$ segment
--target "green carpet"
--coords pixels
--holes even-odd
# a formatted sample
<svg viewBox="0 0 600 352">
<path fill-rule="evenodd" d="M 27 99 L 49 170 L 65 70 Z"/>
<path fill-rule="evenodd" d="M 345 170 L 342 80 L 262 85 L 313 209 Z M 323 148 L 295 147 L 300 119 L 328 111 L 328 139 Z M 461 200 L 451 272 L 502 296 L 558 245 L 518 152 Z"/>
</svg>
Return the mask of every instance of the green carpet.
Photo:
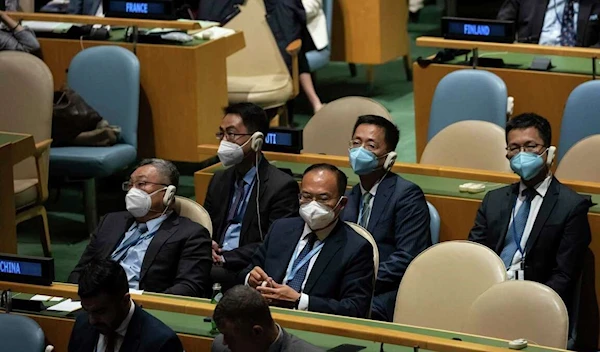
<svg viewBox="0 0 600 352">
<path fill-rule="evenodd" d="M 373 89 L 370 91 L 366 80 L 364 67 L 358 66 L 358 75 L 351 78 L 347 63 L 332 63 L 325 68 L 317 72 L 316 89 L 324 103 L 349 95 L 367 96 L 379 102 L 388 109 L 401 132 L 400 142 L 397 149 L 399 162 L 415 162 L 414 105 L 412 83 L 406 80 L 402 60 L 397 60 L 375 67 L 375 81 Z M 48 213 L 56 277 L 56 281 L 66 281 L 69 274 L 78 261 L 89 239 L 83 216 L 83 202 L 80 184 L 57 184 L 52 181 L 50 198 L 46 205 Z M 120 185 L 127 177 L 128 173 L 123 173 L 97 182 L 97 193 L 99 214 L 116 211 L 124 210 L 124 194 Z M 409 25 L 411 41 L 411 53 L 413 60 L 420 56 L 424 57 L 433 54 L 438 50 L 428 48 L 419 48 L 414 45 L 415 38 L 422 35 L 438 33 L 441 10 L 435 6 L 428 6 L 422 10 L 420 23 Z M 21 255 L 43 256 L 39 238 L 42 228 L 41 218 L 37 218 L 18 225 L 18 250 Z M 178 194 L 187 197 L 194 198 L 193 172 L 201 168 L 200 164 L 177 164 L 182 174 Z M 294 121 L 304 126 L 308 120 L 310 108 L 305 98 L 299 97 L 296 104 Z"/>
</svg>

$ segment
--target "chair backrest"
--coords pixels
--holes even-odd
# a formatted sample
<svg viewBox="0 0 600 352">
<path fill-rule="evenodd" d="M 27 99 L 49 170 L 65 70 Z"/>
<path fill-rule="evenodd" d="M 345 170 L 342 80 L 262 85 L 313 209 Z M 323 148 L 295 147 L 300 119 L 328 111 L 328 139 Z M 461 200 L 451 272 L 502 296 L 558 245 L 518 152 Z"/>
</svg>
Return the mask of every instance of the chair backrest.
<svg viewBox="0 0 600 352">
<path fill-rule="evenodd" d="M 346 225 L 347 224 L 352 227 L 353 230 L 363 237 L 372 245 L 373 249 L 374 272 L 375 278 L 376 278 L 378 273 L 379 259 L 379 255 L 378 248 L 377 244 L 375 240 L 368 230 L 361 226 L 357 224 L 352 222 L 346 221 Z"/>
<path fill-rule="evenodd" d="M 441 79 L 436 88 L 432 101 L 428 131 L 428 141 L 447 126 L 462 120 L 481 120 L 490 122 L 504 128 L 507 120 L 507 89 L 503 80 L 493 73 L 483 70 L 464 69 L 452 72 Z"/>
<path fill-rule="evenodd" d="M 51 138 L 51 134 L 53 107 L 53 78 L 51 72 L 45 63 L 34 55 L 15 51 L 0 51 L 0 131 L 31 134 L 37 143 Z M 15 179 L 37 178 L 35 159 L 31 157 L 15 166 L 14 171 Z M 44 161 L 47 170 L 49 160 L 47 155 Z"/>
<path fill-rule="evenodd" d="M 600 110 L 600 80 L 586 82 L 576 87 L 569 96 L 566 103 L 562 118 L 558 148 L 558 161 L 559 163 L 572 146 L 585 137 L 596 134 L 600 134 L 600 119 L 598 119 L 598 113 Z"/>
<path fill-rule="evenodd" d="M 504 129 L 490 122 L 473 120 L 467 120 L 454 123 L 446 127 L 428 142 L 421 157 L 420 163 L 427 164 L 476 169 L 501 172 L 511 172 L 510 164 L 506 156 L 506 142 Z"/>
<path fill-rule="evenodd" d="M 409 325 L 454 331 L 460 331 L 463 326 L 468 310 L 475 299 L 493 285 L 506 280 L 506 269 L 501 259 L 490 249 L 477 243 L 457 240 L 444 242 L 434 245 L 421 253 L 410 263 L 401 281 L 396 301 L 394 316 L 394 322 Z"/>
<path fill-rule="evenodd" d="M 550 288 L 540 283 L 529 281 L 504 281 L 493 286 L 479 296 L 470 307 L 463 332 L 490 337 L 512 340 L 524 337 L 531 344 L 535 344 L 562 349 L 566 349 L 568 330 L 568 315 L 566 307 L 559 295 Z"/>
<path fill-rule="evenodd" d="M 186 217 L 195 222 L 201 225 L 207 229 L 212 236 L 213 229 L 212 226 L 212 222 L 209 214 L 206 209 L 196 202 L 188 198 L 177 196 L 175 196 L 174 211 L 180 215 Z"/>
<path fill-rule="evenodd" d="M 281 55 L 274 36 L 267 21 L 265 6 L 263 0 L 247 0 L 245 5 L 240 5 L 240 13 L 227 23 L 225 27 L 244 32 L 245 48 L 228 57 L 227 60 L 227 76 L 248 77 L 273 74 L 290 74 L 284 60 Z"/>
<path fill-rule="evenodd" d="M 32 319 L 24 316 L 11 314 L 1 313 L 0 316 L 0 339 L 2 346 L 2 351 L 36 352 L 44 351 L 45 347 L 45 336 L 41 327 Z"/>
<path fill-rule="evenodd" d="M 600 148 L 600 134 L 596 134 L 585 138 L 573 145 L 560 161 L 555 174 L 557 178 L 571 180 L 595 182 L 600 182 L 600 160 L 599 156 Z"/>
<path fill-rule="evenodd" d="M 437 244 L 439 241 L 440 224 L 441 222 L 439 214 L 437 210 L 431 203 L 427 201 L 427 205 L 429 210 L 430 220 L 430 232 L 432 244 Z"/>
<path fill-rule="evenodd" d="M 74 90 L 93 108 L 112 125 L 117 125 L 121 127 L 121 142 L 137 147 L 137 141 L 140 80 L 140 64 L 135 54 L 124 48 L 113 45 L 106 46 L 98 46 L 86 49 L 78 53 L 71 61 L 68 72 L 68 85 Z"/>
<path fill-rule="evenodd" d="M 338 99 L 327 104 L 312 117 L 308 122 L 303 131 L 303 137 L 304 153 L 315 153 L 344 156 L 348 156 L 348 142 L 352 137 L 352 130 L 359 116 L 369 114 L 382 116 L 391 121 L 392 119 L 388 111 L 384 106 L 373 100 L 368 98 L 351 96 Z M 323 131 L 327 131 L 325 139 Z"/>
</svg>

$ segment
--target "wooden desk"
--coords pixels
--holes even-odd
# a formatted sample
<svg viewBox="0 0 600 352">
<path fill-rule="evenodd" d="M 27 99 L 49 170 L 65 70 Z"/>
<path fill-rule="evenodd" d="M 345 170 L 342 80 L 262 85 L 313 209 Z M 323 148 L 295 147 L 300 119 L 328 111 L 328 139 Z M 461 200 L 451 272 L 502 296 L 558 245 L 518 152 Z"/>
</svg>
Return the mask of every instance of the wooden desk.
<svg viewBox="0 0 600 352">
<path fill-rule="evenodd" d="M 515 97 L 514 116 L 526 112 L 535 112 L 548 119 L 553 130 L 552 145 L 558 145 L 563 111 L 568 97 L 574 88 L 583 83 L 592 80 L 592 68 L 593 58 L 600 57 L 598 49 L 549 47 L 530 44 L 511 44 L 470 42 L 422 37 L 417 39 L 417 45 L 421 46 L 463 49 L 474 49 L 485 50 L 486 57 L 502 58 L 507 64 L 513 64 L 515 68 L 495 68 L 477 67 L 480 69 L 489 71 L 499 76 L 506 84 L 509 96 Z M 415 116 L 416 152 L 418 161 L 427 143 L 427 139 L 430 111 L 433 95 L 438 82 L 449 73 L 470 67 L 458 64 L 462 58 L 443 64 L 432 64 L 425 68 L 413 63 Z M 552 62 L 556 67 L 550 71 L 544 72 L 527 70 L 534 56 L 551 56 Z"/>
<path fill-rule="evenodd" d="M 365 346 L 367 352 L 380 350 L 380 342 L 386 343 L 385 350 L 389 352 L 406 352 L 413 351 L 413 346 L 419 346 L 422 350 L 444 351 L 505 351 L 507 341 L 447 331 L 422 328 L 411 326 L 338 316 L 276 308 L 271 308 L 273 318 L 291 333 L 318 346 L 328 349 L 344 343 Z M 144 293 L 143 295 L 132 295 L 134 301 L 178 333 L 187 351 L 206 351 L 213 337 L 209 334 L 210 322 L 204 321 L 204 317 L 212 315 L 213 306 L 204 299 Z M 32 312 L 27 314 L 41 324 L 49 343 L 59 347 L 57 351 L 64 351 L 74 321 L 63 313 L 43 311 L 39 313 Z M 56 289 L 46 287 L 0 282 L 0 288 L 4 289 L 10 287 L 17 293 L 21 288 L 30 292 L 29 297 L 36 293 L 45 292 L 50 295 L 55 295 L 63 290 L 60 283 L 55 285 Z M 530 345 L 525 351 L 538 352 L 560 350 Z M 160 308 L 151 307 L 150 301 L 161 303 Z M 29 299 L 21 293 L 20 298 Z M 185 311 L 181 311 L 183 305 L 187 307 Z"/>
<path fill-rule="evenodd" d="M 407 30 L 408 14 L 407 2 L 395 0 L 375 0 L 367 1 L 345 0 L 336 0 L 333 5 L 332 44 L 332 52 L 331 57 L 332 61 L 342 61 L 352 63 L 371 65 L 380 65 L 403 56 L 406 68 L 410 70 L 410 43 Z M 368 78 L 371 83 L 373 79 L 372 66 L 369 66 Z"/>
<path fill-rule="evenodd" d="M 9 133 L 0 131 L 0 234 L 0 253 L 17 253 L 16 216 L 16 212 L 14 194 L 14 183 L 13 166 L 23 160 L 34 155 L 35 151 L 35 144 L 32 135 Z"/>
<path fill-rule="evenodd" d="M 136 54 L 140 62 L 140 79 L 141 83 L 138 136 L 138 157 L 156 157 L 174 161 L 197 162 L 208 158 L 197 153 L 196 148 L 198 144 L 213 142 L 215 128 L 222 117 L 222 109 L 228 105 L 226 58 L 245 47 L 244 33 L 238 32 L 231 36 L 210 41 L 196 40 L 187 45 L 136 44 Z M 66 82 L 66 72 L 73 57 L 84 48 L 105 45 L 118 45 L 133 51 L 134 45 L 123 40 L 123 31 L 113 31 L 110 41 L 91 41 L 83 40 L 38 38 L 44 60 L 53 74 L 55 90 L 60 89 Z M 182 26 L 186 28 L 196 28 L 196 23 L 169 21 L 153 21 L 149 24 L 139 20 L 90 17 L 93 23 L 110 23 L 114 21 L 149 26 L 157 23 L 164 27 Z M 58 21 L 75 19 L 86 22 L 90 16 L 74 16 L 39 14 L 21 14 L 14 17 L 32 20 Z"/>
<path fill-rule="evenodd" d="M 422 188 L 427 200 L 434 205 L 440 216 L 440 241 L 457 240 L 466 240 L 473 225 L 476 214 L 487 191 L 498 188 L 518 180 L 514 174 L 491 172 L 477 170 L 404 163 L 395 163 L 392 170 L 418 185 Z M 300 174 L 307 166 L 317 163 L 328 163 L 338 166 L 348 177 L 348 186 L 351 187 L 359 182 L 358 178 L 349 167 L 348 157 L 317 155 L 319 154 L 289 154 L 265 152 L 265 157 L 277 166 L 291 169 L 294 174 Z M 600 204 L 591 208 L 588 214 L 588 218 L 592 233 L 592 240 L 590 247 L 595 257 L 595 272 L 600 273 Z M 216 169 L 220 169 L 222 165 L 218 164 L 211 167 L 198 171 L 194 175 L 196 198 L 199 203 L 203 204 L 210 180 Z M 600 184 L 561 179 L 562 183 L 579 192 L 592 195 L 593 203 L 600 203 Z M 486 192 L 476 194 L 460 193 L 457 188 L 460 184 L 473 181 L 485 182 L 487 188 Z M 600 303 L 600 280 L 596 280 L 596 296 Z M 208 146 L 198 146 L 205 153 L 209 153 L 212 147 Z"/>
</svg>

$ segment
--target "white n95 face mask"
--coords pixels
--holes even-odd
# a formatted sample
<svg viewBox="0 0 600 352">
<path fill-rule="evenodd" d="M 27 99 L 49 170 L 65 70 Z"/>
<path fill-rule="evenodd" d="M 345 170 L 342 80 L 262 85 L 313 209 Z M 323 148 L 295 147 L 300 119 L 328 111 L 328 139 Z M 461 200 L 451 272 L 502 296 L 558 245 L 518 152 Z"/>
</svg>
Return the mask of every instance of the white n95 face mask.
<svg viewBox="0 0 600 352">
<path fill-rule="evenodd" d="M 304 220 L 311 230 L 316 231 L 324 228 L 331 224 L 335 219 L 336 215 L 333 209 L 327 206 L 313 200 L 310 203 L 302 204 L 299 211 L 300 215 Z"/>
<path fill-rule="evenodd" d="M 157 193 L 166 189 L 166 187 L 158 190 L 149 194 L 144 191 L 137 188 L 131 188 L 128 192 L 125 199 L 127 209 L 130 214 L 136 218 L 140 218 L 146 216 L 149 212 L 151 208 L 152 201 L 151 196 Z"/>
<path fill-rule="evenodd" d="M 219 158 L 222 163 L 225 167 L 228 167 L 236 165 L 242 162 L 244 155 L 243 146 L 251 140 L 250 138 L 248 141 L 241 146 L 235 143 L 224 140 L 221 141 L 217 152 Z"/>
</svg>

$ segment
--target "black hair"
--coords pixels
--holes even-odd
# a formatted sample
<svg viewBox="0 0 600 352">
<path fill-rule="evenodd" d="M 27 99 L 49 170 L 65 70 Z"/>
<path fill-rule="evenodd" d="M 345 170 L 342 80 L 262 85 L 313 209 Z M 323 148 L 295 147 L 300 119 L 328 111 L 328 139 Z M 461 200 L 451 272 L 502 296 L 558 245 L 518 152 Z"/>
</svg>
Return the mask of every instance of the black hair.
<svg viewBox="0 0 600 352">
<path fill-rule="evenodd" d="M 326 170 L 334 173 L 336 177 L 339 196 L 343 196 L 345 193 L 347 185 L 347 177 L 344 172 L 343 172 L 335 166 L 330 164 L 324 163 L 320 163 L 318 164 L 314 164 L 310 166 L 305 170 L 303 174 L 303 179 L 306 174 L 312 171 Z"/>
<path fill-rule="evenodd" d="M 235 114 L 240 116 L 249 133 L 260 132 L 265 136 L 267 135 L 269 127 L 269 120 L 265 111 L 258 105 L 251 103 L 243 102 L 245 103 L 237 103 L 229 106 L 224 109 L 224 114 Z"/>
<path fill-rule="evenodd" d="M 509 132 L 514 129 L 526 129 L 532 127 L 536 128 L 539 134 L 543 141 L 545 147 L 549 147 L 551 144 L 552 136 L 551 127 L 547 119 L 537 114 L 533 113 L 523 113 L 509 120 L 508 121 L 505 128 L 505 132 L 507 141 Z"/>
<path fill-rule="evenodd" d="M 153 158 L 144 159 L 137 165 L 136 169 L 143 166 L 151 165 L 157 169 L 160 174 L 168 179 L 168 183 L 173 186 L 178 187 L 179 183 L 180 174 L 176 166 L 171 162 L 163 159 Z"/>
<path fill-rule="evenodd" d="M 86 265 L 80 273 L 78 291 L 79 298 L 86 298 L 95 297 L 103 293 L 119 299 L 129 292 L 128 282 L 126 274 L 124 270 L 119 263 L 109 259 L 103 259 L 99 260 L 94 260 Z"/>
<path fill-rule="evenodd" d="M 241 285 L 237 285 L 227 291 L 214 309 L 213 318 L 218 327 L 223 327 L 226 321 L 233 325 L 235 330 L 248 334 L 254 325 L 259 325 L 267 329 L 271 328 L 274 324 L 269 307 L 267 302 L 258 291 L 248 286 Z"/>
<path fill-rule="evenodd" d="M 365 124 L 369 124 L 378 126 L 384 129 L 384 135 L 385 141 L 389 151 L 394 151 L 396 148 L 399 141 L 400 136 L 400 132 L 397 126 L 389 120 L 381 116 L 375 115 L 363 115 L 358 117 L 356 124 L 354 126 L 352 134 L 354 134 L 359 125 Z"/>
</svg>

